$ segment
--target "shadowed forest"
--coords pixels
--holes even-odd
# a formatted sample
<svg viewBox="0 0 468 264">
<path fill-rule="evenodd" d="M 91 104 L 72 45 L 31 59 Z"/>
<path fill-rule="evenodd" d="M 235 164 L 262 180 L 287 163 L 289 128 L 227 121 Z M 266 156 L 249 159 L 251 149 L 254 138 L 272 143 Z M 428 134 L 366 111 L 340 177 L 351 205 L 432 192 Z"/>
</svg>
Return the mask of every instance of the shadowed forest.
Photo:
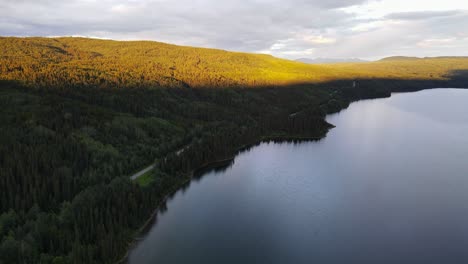
<svg viewBox="0 0 468 264">
<path fill-rule="evenodd" d="M 270 56 L 177 46 L 153 42 L 124 42 L 75 38 L 0 38 L 0 169 L 0 263 L 114 263 L 123 257 L 138 230 L 147 220 L 164 197 L 188 181 L 195 170 L 212 162 L 232 157 L 241 147 L 272 139 L 320 139 L 333 126 L 325 121 L 325 115 L 346 108 L 352 101 L 390 96 L 391 92 L 400 92 L 439 87 L 468 87 L 468 58 L 451 57 L 418 59 L 390 58 L 377 62 L 353 64 L 311 65 L 275 58 Z M 157 167 L 140 181 L 131 181 L 128 176 L 155 161 Z"/>
</svg>

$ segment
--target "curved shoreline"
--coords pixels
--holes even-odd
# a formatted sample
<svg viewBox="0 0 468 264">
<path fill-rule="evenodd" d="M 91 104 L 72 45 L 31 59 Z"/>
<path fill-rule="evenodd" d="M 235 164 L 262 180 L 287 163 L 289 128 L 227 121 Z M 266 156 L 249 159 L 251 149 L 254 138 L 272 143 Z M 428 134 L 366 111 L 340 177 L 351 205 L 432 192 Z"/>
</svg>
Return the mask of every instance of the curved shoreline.
<svg viewBox="0 0 468 264">
<path fill-rule="evenodd" d="M 333 124 L 324 134 L 322 137 L 292 136 L 264 136 L 252 143 L 244 145 L 238 148 L 233 155 L 217 160 L 207 162 L 188 173 L 188 177 L 175 186 L 164 197 L 157 205 L 154 211 L 141 227 L 136 231 L 133 240 L 130 242 L 125 255 L 116 262 L 118 264 L 128 263 L 128 260 L 130 253 L 142 239 L 140 238 L 143 232 L 154 222 L 161 207 L 170 197 L 176 193 L 186 184 L 191 182 L 197 172 L 206 168 L 214 169 L 220 167 L 215 165 L 221 163 L 231 162 L 235 160 L 235 157 L 243 151 L 247 150 L 259 144 L 266 142 L 280 142 L 297 141 L 301 142 L 314 141 L 318 141 L 326 137 L 330 129 L 335 127 Z M 391 92 L 390 98 L 395 93 L 409 93 L 432 89 L 437 89 L 439 88 L 421 88 L 412 90 Z M 349 102 L 351 103 L 363 100 L 384 99 L 389 97 L 381 96 L 383 97 L 369 98 L 363 98 Z M 468 88 L 446 87 L 439 87 L 442 89 L 466 89 Z M 335 113 L 338 113 L 350 106 L 348 105 Z M 327 116 L 333 114 L 328 112 Z M 324 119 L 326 119 L 325 115 Z"/>
<path fill-rule="evenodd" d="M 310 137 L 292 136 L 288 137 L 284 136 L 266 136 L 255 142 L 250 144 L 244 145 L 238 148 L 235 153 L 231 156 L 213 161 L 210 161 L 205 163 L 188 173 L 188 177 L 177 185 L 167 193 L 161 201 L 159 201 L 155 209 L 148 219 L 144 223 L 134 234 L 134 238 L 130 243 L 124 256 L 117 261 L 116 264 L 121 264 L 128 263 L 128 260 L 131 250 L 135 248 L 140 241 L 142 241 L 142 236 L 147 230 L 150 225 L 154 223 L 162 205 L 167 202 L 169 198 L 175 194 L 185 185 L 192 181 L 199 171 L 215 169 L 221 167 L 227 163 L 233 162 L 240 153 L 265 142 L 282 142 L 299 141 L 301 142 L 318 141 L 326 137 L 327 131 L 323 137 Z"/>
</svg>

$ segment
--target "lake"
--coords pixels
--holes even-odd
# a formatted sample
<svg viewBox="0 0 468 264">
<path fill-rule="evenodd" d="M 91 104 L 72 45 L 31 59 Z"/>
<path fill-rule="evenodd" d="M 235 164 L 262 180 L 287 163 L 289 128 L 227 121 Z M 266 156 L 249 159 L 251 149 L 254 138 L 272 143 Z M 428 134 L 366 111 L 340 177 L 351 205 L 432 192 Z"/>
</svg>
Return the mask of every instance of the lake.
<svg viewBox="0 0 468 264">
<path fill-rule="evenodd" d="M 340 113 L 328 116 L 327 121 L 337 126 L 322 140 L 317 142 L 291 143 L 264 143 L 239 154 L 231 166 L 222 170 L 206 172 L 200 179 L 192 181 L 189 187 L 176 193 L 167 203 L 167 210 L 158 214 L 154 225 L 130 253 L 128 261 L 133 264 L 226 263 L 308 264 L 315 263 L 425 263 L 468 263 L 468 90 L 446 89 L 434 89 L 413 93 L 393 94 L 391 98 L 359 101 Z"/>
</svg>

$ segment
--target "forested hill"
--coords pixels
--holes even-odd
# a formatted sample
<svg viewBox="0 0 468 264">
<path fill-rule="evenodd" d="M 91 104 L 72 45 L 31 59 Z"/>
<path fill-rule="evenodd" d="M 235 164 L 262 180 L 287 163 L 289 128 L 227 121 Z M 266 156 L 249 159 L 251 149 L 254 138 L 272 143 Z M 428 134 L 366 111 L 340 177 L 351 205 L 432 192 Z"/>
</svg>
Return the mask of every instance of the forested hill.
<svg viewBox="0 0 468 264">
<path fill-rule="evenodd" d="M 89 86 L 96 87 L 189 87 L 193 88 L 206 87 L 246 87 L 279 86 L 301 83 L 313 83 L 331 81 L 339 79 L 374 78 L 414 79 L 423 80 L 441 80 L 449 78 L 454 71 L 468 70 L 468 58 L 460 58 L 454 57 L 417 59 L 409 60 L 397 57 L 391 60 L 356 64 L 348 63 L 329 65 L 311 65 L 277 58 L 267 55 L 242 53 L 211 49 L 186 47 L 148 41 L 118 41 L 78 38 L 4 38 L 0 39 L 0 79 L 20 81 L 30 86 L 65 87 Z"/>
<path fill-rule="evenodd" d="M 281 84 L 293 81 L 322 80 L 331 74 L 321 68 L 281 59 L 266 55 L 239 53 L 220 50 L 177 46 L 162 43 L 146 41 L 129 42 L 78 38 L 0 38 L 1 59 L 0 78 L 5 79 L 25 81 L 30 84 L 48 86 L 71 85 L 75 86 L 84 85 L 90 85 L 100 87 L 133 87 L 137 86 L 152 87 L 214 87 L 253 86 L 269 84 Z"/>
</svg>

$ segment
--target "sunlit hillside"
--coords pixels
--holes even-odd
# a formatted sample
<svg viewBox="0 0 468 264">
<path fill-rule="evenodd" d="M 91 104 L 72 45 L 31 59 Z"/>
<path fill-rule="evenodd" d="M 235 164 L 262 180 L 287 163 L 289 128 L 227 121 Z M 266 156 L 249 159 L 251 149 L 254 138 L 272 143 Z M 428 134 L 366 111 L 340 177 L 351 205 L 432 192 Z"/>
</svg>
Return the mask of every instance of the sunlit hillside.
<svg viewBox="0 0 468 264">
<path fill-rule="evenodd" d="M 401 79 L 441 80 L 449 78 L 462 73 L 468 69 L 468 58 L 464 57 L 451 57 L 429 58 L 416 58 L 394 57 L 374 62 L 354 64 L 342 64 L 328 65 L 329 69 L 334 69 L 341 72 L 345 71 L 352 72 L 359 78 L 378 78 Z"/>
<path fill-rule="evenodd" d="M 281 59 L 266 55 L 231 52 L 220 50 L 177 46 L 162 43 L 147 41 L 130 42 L 79 38 L 0 38 L 0 80 L 18 80 L 34 86 L 67 86 L 128 87 L 236 87 L 293 84 L 291 83 L 319 82 L 340 79 L 367 78 L 428 79 L 443 79 L 450 75 L 453 70 L 468 70 L 468 58 L 442 58 L 409 60 L 397 59 L 355 64 L 312 65 Z"/>
</svg>

